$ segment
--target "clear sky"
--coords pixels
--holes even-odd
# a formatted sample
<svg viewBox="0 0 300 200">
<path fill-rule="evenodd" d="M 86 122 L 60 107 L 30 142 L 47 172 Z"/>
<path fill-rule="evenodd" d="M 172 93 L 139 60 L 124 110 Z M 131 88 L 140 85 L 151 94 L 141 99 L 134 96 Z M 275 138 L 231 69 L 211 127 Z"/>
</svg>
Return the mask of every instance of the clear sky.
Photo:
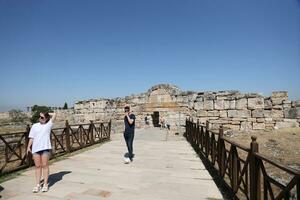
<svg viewBox="0 0 300 200">
<path fill-rule="evenodd" d="M 267 96 L 276 90 L 287 90 L 291 100 L 300 99 L 300 0 L 130 0 L 0 0 L 0 111 L 34 105 L 63 106 L 65 100 L 71 107 L 76 100 L 104 97 L 120 97 L 146 91 L 153 85 L 161 83 L 170 83 L 179 86 L 182 90 L 211 91 L 236 89 L 245 92 L 258 92 Z"/>
</svg>

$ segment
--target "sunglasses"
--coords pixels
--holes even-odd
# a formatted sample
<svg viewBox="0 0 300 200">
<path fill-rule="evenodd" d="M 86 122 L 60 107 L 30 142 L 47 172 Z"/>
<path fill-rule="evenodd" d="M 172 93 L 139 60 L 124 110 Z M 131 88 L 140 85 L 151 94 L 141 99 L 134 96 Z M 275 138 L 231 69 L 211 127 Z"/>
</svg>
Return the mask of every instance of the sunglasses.
<svg viewBox="0 0 300 200">
<path fill-rule="evenodd" d="M 39 118 L 43 120 L 44 119 L 46 118 L 42 116 L 39 116 Z"/>
</svg>

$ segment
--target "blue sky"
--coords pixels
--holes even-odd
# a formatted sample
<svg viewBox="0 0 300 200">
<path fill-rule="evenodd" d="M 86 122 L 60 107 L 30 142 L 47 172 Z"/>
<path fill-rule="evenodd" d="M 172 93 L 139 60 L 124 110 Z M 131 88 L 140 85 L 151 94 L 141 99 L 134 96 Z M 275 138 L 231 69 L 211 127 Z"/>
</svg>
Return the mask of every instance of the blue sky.
<svg viewBox="0 0 300 200">
<path fill-rule="evenodd" d="M 300 0 L 156 0 L 52 0 L 0 0 L 0 111 L 24 107 L 36 104 L 43 105 L 62 106 L 65 101 L 71 106 L 75 101 L 92 98 L 125 96 L 146 91 L 153 85 L 160 83 L 169 83 L 174 84 L 185 90 L 207 91 L 228 90 L 234 89 L 243 92 L 258 92 L 267 96 L 276 90 L 287 90 L 291 100 L 300 99 Z"/>
</svg>

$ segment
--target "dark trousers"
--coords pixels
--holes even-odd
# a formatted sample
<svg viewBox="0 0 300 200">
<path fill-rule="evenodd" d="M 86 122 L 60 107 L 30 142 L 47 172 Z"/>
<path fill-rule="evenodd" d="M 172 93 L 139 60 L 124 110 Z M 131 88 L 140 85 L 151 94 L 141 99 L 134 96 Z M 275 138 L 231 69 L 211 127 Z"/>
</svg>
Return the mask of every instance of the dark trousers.
<svg viewBox="0 0 300 200">
<path fill-rule="evenodd" d="M 133 145 L 134 133 L 128 133 L 124 132 L 124 139 L 125 139 L 128 151 L 128 155 L 131 160 L 132 160 L 133 156 Z"/>
</svg>

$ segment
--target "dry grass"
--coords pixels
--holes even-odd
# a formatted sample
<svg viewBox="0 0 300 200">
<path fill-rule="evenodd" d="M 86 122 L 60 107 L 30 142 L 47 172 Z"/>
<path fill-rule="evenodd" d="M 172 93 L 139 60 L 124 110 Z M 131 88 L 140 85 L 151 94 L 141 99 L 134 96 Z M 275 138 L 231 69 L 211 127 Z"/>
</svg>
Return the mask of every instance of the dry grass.
<svg viewBox="0 0 300 200">
<path fill-rule="evenodd" d="M 257 137 L 257 141 L 259 144 L 259 152 L 266 156 L 283 164 L 293 168 L 300 169 L 300 128 L 287 128 L 283 129 L 266 131 L 253 131 L 249 133 L 241 132 L 239 134 L 235 134 L 231 139 L 237 142 L 246 146 L 250 146 L 251 138 L 252 135 Z"/>
</svg>

